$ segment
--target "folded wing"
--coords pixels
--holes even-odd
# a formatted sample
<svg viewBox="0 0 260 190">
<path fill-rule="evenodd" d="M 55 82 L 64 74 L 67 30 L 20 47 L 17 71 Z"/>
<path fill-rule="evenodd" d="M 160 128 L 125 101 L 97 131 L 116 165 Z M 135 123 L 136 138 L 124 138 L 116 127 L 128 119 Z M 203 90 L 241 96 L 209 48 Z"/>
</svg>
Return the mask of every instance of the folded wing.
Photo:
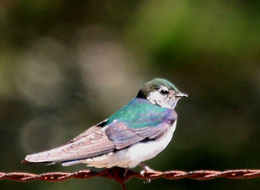
<svg viewBox="0 0 260 190">
<path fill-rule="evenodd" d="M 105 133 L 104 129 L 101 128 L 101 127 L 95 126 L 89 129 L 74 139 L 69 142 L 68 144 L 46 151 L 26 156 L 25 160 L 22 162 L 27 163 L 45 163 L 60 162 L 76 160 L 80 160 L 108 153 L 114 150 L 115 146 L 113 142 L 109 140 Z"/>
<path fill-rule="evenodd" d="M 89 158 L 100 156 L 107 153 L 114 152 L 132 145 L 139 142 L 154 139 L 159 138 L 176 122 L 177 116 L 175 112 L 171 110 L 164 110 L 163 112 L 151 114 L 151 110 L 143 112 L 142 117 L 137 114 L 132 113 L 132 120 L 121 120 L 116 118 L 108 124 L 106 120 L 99 125 L 90 128 L 64 145 L 50 150 L 34 154 L 28 155 L 22 163 L 51 163 L 62 162 L 65 166 L 67 162 L 71 164 L 78 163 L 82 160 Z"/>
<path fill-rule="evenodd" d="M 171 127 L 173 123 L 171 122 L 165 122 L 160 124 L 155 127 L 147 126 L 148 127 L 138 128 L 129 128 L 127 125 L 129 124 L 117 122 L 111 124 L 110 127 L 105 130 L 107 136 L 109 140 L 110 140 L 114 143 L 116 151 L 127 147 L 138 142 L 146 140 L 150 140 L 158 138 L 167 132 L 170 127 Z"/>
</svg>

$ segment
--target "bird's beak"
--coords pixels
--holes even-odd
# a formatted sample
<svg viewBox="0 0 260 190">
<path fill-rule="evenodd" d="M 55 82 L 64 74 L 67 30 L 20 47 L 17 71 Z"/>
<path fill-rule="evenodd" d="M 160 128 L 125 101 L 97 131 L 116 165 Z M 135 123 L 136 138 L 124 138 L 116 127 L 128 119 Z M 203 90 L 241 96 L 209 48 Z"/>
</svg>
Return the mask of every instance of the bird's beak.
<svg viewBox="0 0 260 190">
<path fill-rule="evenodd" d="M 188 97 L 188 95 L 184 93 L 173 91 L 169 91 L 171 94 L 172 95 L 175 97 L 174 100 L 174 101 L 171 106 L 171 109 L 174 109 L 178 101 L 183 97 Z"/>
<path fill-rule="evenodd" d="M 178 92 L 175 96 L 180 98 L 184 97 L 188 97 L 188 94 L 182 93 L 183 92 Z"/>
</svg>

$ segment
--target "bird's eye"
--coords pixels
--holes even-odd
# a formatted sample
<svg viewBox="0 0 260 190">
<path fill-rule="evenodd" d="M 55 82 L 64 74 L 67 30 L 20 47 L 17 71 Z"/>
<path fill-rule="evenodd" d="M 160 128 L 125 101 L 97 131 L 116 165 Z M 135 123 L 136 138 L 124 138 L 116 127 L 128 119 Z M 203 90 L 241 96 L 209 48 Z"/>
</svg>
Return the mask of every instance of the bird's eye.
<svg viewBox="0 0 260 190">
<path fill-rule="evenodd" d="M 169 93 L 168 90 L 163 89 L 159 91 L 161 92 L 160 93 L 164 95 Z"/>
</svg>

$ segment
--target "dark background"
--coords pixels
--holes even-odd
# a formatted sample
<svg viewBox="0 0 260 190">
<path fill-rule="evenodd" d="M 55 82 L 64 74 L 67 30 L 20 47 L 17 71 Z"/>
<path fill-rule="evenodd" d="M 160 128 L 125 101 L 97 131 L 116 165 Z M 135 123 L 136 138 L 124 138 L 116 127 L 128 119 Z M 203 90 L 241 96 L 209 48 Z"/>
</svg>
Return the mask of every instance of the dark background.
<svg viewBox="0 0 260 190">
<path fill-rule="evenodd" d="M 181 170 L 212 169 L 220 170 L 227 169 L 260 168 L 260 119 L 259 115 L 260 111 L 260 4 L 256 1 L 209 1 L 193 0 L 140 1 L 134 0 L 125 1 L 47 0 L 8 1 L 2 0 L 0 6 L 0 171 L 8 172 L 17 171 L 35 172 L 40 173 L 50 171 L 74 171 L 85 168 L 84 164 L 70 167 L 21 165 L 20 162 L 26 154 L 45 150 L 62 144 L 94 124 L 109 116 L 135 96 L 141 84 L 155 77 L 162 77 L 174 82 L 179 89 L 190 95 L 188 99 L 182 100 L 178 105 L 179 121 L 173 140 L 166 150 L 146 164 L 155 169 L 162 170 L 176 169 Z M 141 180 L 133 179 L 127 185 L 128 189 L 173 189 L 177 190 L 192 189 L 260 189 L 260 179 L 240 181 L 222 179 L 207 181 L 181 180 L 173 181 L 162 179 L 153 181 L 149 184 L 143 184 Z M 100 178 L 85 180 L 71 180 L 59 183 L 33 182 L 24 184 L 8 181 L 0 181 L 0 189 L 48 189 L 52 190 L 95 189 L 120 189 L 121 187 L 112 180 Z"/>
</svg>

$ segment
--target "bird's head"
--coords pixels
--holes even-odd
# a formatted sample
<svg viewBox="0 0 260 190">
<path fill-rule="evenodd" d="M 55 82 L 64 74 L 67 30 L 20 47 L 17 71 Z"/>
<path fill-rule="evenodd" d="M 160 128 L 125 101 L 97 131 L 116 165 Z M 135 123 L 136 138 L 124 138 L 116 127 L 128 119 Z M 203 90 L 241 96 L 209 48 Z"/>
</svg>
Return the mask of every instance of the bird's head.
<svg viewBox="0 0 260 190">
<path fill-rule="evenodd" d="M 138 98 L 143 98 L 147 99 L 150 103 L 158 105 L 165 108 L 174 109 L 178 101 L 183 97 L 188 97 L 188 95 L 181 92 L 176 88 L 177 87 L 167 80 L 159 78 L 156 78 L 143 84 L 137 95 Z"/>
</svg>

